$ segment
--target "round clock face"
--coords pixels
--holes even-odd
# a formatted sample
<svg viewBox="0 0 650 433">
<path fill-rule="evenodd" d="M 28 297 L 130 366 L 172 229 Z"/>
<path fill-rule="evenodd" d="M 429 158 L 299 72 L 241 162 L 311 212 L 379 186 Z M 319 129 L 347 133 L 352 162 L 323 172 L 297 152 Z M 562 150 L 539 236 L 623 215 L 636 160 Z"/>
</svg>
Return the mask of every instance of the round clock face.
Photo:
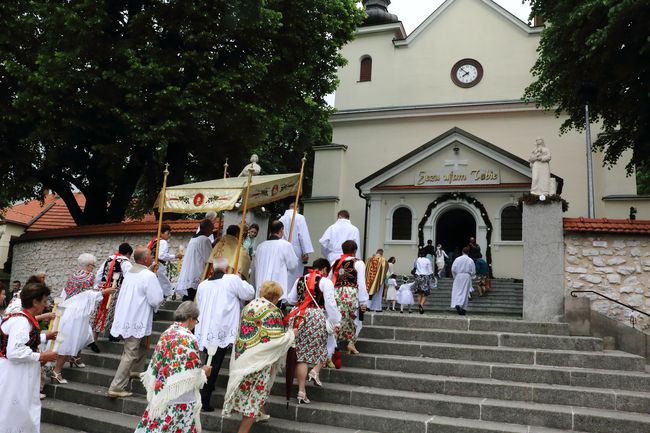
<svg viewBox="0 0 650 433">
<path fill-rule="evenodd" d="M 458 62 L 452 67 L 451 76 L 453 82 L 460 87 L 467 88 L 476 85 L 481 80 L 483 73 L 482 67 L 478 61 L 471 59 L 463 59 Z"/>
</svg>

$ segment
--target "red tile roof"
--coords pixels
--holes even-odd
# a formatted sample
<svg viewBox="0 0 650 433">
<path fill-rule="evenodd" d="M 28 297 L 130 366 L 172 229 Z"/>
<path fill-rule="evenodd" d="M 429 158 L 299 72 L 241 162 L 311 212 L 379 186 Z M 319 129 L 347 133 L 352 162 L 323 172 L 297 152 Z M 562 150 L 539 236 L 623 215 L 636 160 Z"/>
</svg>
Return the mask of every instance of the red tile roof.
<svg viewBox="0 0 650 433">
<path fill-rule="evenodd" d="M 54 205 L 58 197 L 52 193 L 45 196 L 43 204 L 38 200 L 29 200 L 17 204 L 0 212 L 0 219 L 5 221 L 11 223 L 27 226 L 37 217 Z"/>
<path fill-rule="evenodd" d="M 609 233 L 650 234 L 650 220 L 609 219 L 594 219 L 579 217 L 581 218 L 564 218 L 563 223 L 565 231 L 574 232 L 588 232 Z"/>
<path fill-rule="evenodd" d="M 140 221 L 138 222 L 130 222 L 72 227 L 27 232 L 18 239 L 18 242 L 66 237 L 75 237 L 99 235 L 128 234 L 148 233 L 154 235 L 157 230 L 157 221 Z M 164 221 L 165 224 L 169 224 L 173 232 L 182 233 L 191 233 L 195 232 L 199 224 L 198 220 L 180 220 L 176 221 Z M 220 231 L 221 227 L 219 222 L 214 231 Z"/>
<path fill-rule="evenodd" d="M 59 197 L 57 195 L 52 205 L 37 219 L 27 228 L 27 231 L 36 231 L 77 226 L 69 211 L 64 201 Z M 86 200 L 84 195 L 81 193 L 75 193 L 74 195 L 77 202 L 82 209 L 84 208 Z"/>
</svg>

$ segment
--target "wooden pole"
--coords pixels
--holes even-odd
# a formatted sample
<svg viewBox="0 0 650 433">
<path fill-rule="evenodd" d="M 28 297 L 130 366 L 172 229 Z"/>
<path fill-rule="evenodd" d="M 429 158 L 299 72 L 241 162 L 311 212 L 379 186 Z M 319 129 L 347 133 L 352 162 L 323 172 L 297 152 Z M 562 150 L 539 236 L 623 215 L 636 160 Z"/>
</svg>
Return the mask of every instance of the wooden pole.
<svg viewBox="0 0 650 433">
<path fill-rule="evenodd" d="M 226 158 L 224 165 L 224 170 L 223 177 L 225 180 L 228 176 L 227 177 L 228 163 L 228 158 Z"/>
<path fill-rule="evenodd" d="M 302 185 L 304 174 L 304 169 L 306 161 L 306 152 L 302 159 L 301 171 L 300 172 L 298 187 L 294 203 L 294 207 L 292 217 L 288 238 L 288 241 L 291 242 L 292 238 L 294 225 L 297 212 L 299 204 L 299 200 L 302 190 Z"/>
<path fill-rule="evenodd" d="M 155 262 L 154 268 L 157 269 L 159 262 L 158 258 L 160 245 L 160 239 L 163 219 L 164 209 L 164 205 L 166 193 L 166 185 L 167 179 L 169 172 L 169 165 L 170 164 L 166 163 L 163 173 L 164 176 L 162 189 L 159 196 L 159 200 L 158 215 L 159 219 L 158 224 L 156 241 Z"/>
<path fill-rule="evenodd" d="M 237 274 L 241 249 L 242 245 L 243 235 L 248 207 L 248 200 L 249 196 L 253 170 L 252 167 L 248 170 L 248 174 L 246 190 L 244 197 L 243 207 L 242 212 L 242 218 L 240 226 L 238 241 L 234 262 L 233 269 L 233 273 Z"/>
</svg>

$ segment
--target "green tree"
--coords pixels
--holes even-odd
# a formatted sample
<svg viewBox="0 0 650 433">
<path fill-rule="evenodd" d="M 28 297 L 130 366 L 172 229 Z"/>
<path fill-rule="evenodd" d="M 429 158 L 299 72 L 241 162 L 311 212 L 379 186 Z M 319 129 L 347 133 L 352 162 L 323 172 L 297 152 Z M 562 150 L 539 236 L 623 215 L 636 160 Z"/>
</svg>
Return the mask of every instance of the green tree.
<svg viewBox="0 0 650 433">
<path fill-rule="evenodd" d="M 532 9 L 531 16 L 536 16 L 549 23 L 543 31 L 538 51 L 539 57 L 531 71 L 536 79 L 526 90 L 525 97 L 533 99 L 542 107 L 555 110 L 557 115 L 564 114 L 568 116 L 561 126 L 563 132 L 571 129 L 584 130 L 584 115 L 585 99 L 590 99 L 590 115 L 593 123 L 600 122 L 602 129 L 594 143 L 594 149 L 604 151 L 604 165 L 614 165 L 625 151 L 631 150 L 631 157 L 626 166 L 629 174 L 636 168 L 650 168 L 650 25 L 650 2 L 646 0 L 531 0 Z"/>
<path fill-rule="evenodd" d="M 301 155 L 315 144 L 328 143 L 331 133 L 327 120 L 329 110 L 323 99 L 336 88 L 336 69 L 345 63 L 338 50 L 351 39 L 364 14 L 353 0 L 175 0 L 17 0 L 0 3 L 0 105 L 0 208 L 18 199 L 36 197 L 49 188 L 61 196 L 78 225 L 121 221 L 128 209 L 143 212 L 151 207 L 161 181 L 162 164 L 171 163 L 169 185 L 221 176 L 224 159 L 228 157 L 233 172 L 239 170 L 251 151 L 258 150 L 262 157 L 273 157 L 274 168 L 264 163 L 267 172 L 298 169 Z M 85 209 L 80 209 L 70 191 L 77 189 L 86 197 Z"/>
</svg>

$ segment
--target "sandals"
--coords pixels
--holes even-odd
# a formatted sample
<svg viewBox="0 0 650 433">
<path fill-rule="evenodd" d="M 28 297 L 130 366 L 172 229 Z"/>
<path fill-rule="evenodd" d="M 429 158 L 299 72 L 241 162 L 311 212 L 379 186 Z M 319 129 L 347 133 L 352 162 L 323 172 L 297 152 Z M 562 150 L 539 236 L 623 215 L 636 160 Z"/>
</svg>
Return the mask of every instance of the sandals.
<svg viewBox="0 0 650 433">
<path fill-rule="evenodd" d="M 297 397 L 298 405 L 303 404 L 310 404 L 311 402 L 307 397 L 305 392 L 298 392 Z"/>
<path fill-rule="evenodd" d="M 68 382 L 67 380 L 62 377 L 61 373 L 57 373 L 53 371 L 51 377 L 51 381 L 54 385 L 55 382 L 59 384 L 67 384 Z"/>
<path fill-rule="evenodd" d="M 308 381 L 313 381 L 313 382 L 316 386 L 321 387 L 323 386 L 319 378 L 319 375 L 313 370 L 311 370 L 308 375 Z"/>
<path fill-rule="evenodd" d="M 84 368 L 87 366 L 82 362 L 80 357 L 71 357 L 69 361 L 70 367 L 71 368 Z"/>
</svg>

